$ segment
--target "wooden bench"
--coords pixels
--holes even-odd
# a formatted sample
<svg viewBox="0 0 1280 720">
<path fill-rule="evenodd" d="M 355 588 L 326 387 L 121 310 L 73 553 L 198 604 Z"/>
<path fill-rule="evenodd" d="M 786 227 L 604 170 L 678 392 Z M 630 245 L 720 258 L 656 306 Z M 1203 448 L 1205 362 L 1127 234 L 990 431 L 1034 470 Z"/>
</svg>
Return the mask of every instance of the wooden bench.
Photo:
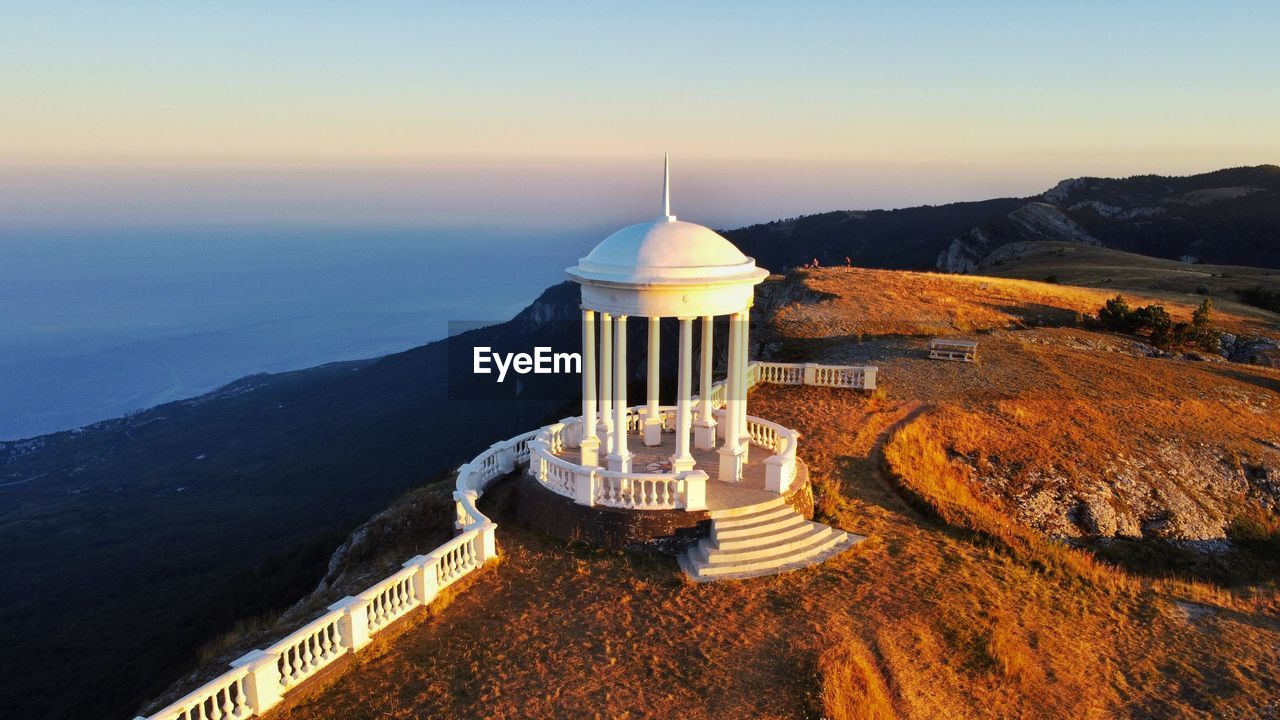
<svg viewBox="0 0 1280 720">
<path fill-rule="evenodd" d="M 933 359 L 966 362 L 977 362 L 977 341 L 955 340 L 939 338 L 934 338 L 930 340 L 929 357 Z"/>
</svg>

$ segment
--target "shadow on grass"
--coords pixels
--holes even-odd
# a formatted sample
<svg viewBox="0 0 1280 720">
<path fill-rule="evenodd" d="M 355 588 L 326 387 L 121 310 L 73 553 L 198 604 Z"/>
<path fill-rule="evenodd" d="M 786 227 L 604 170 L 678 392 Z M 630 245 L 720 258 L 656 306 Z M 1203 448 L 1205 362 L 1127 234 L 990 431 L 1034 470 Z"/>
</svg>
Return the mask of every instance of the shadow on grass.
<svg viewBox="0 0 1280 720">
<path fill-rule="evenodd" d="M 1228 588 L 1280 582 L 1280 540 L 1232 540 L 1226 550 L 1214 550 L 1198 549 L 1190 544 L 1158 539 L 1120 539 L 1108 538 L 1073 543 L 1093 553 L 1102 560 L 1118 566 L 1127 572 L 1151 578 L 1169 578 L 1201 581 Z"/>
<path fill-rule="evenodd" d="M 1243 372 L 1237 370 L 1224 368 L 1219 370 L 1219 374 L 1243 383 L 1250 384 L 1257 386 L 1274 393 L 1280 394 L 1280 378 L 1268 377 L 1263 375 Z"/>
</svg>

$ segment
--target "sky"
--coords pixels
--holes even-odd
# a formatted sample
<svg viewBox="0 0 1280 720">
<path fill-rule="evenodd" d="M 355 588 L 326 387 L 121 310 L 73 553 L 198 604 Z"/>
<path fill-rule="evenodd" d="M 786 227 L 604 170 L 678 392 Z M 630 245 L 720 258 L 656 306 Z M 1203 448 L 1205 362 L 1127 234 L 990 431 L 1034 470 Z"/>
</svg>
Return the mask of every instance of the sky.
<svg viewBox="0 0 1280 720">
<path fill-rule="evenodd" d="M 323 2 L 0 2 L 0 228 L 242 223 L 495 225 L 546 228 L 614 225 L 657 213 L 662 152 L 672 153 L 673 212 L 721 228 L 822 210 L 891 207 L 1039 193 L 1067 176 L 1200 172 L 1227 166 L 1280 162 L 1280 42 L 1280 2 L 1255 2 L 675 3 Z"/>
</svg>

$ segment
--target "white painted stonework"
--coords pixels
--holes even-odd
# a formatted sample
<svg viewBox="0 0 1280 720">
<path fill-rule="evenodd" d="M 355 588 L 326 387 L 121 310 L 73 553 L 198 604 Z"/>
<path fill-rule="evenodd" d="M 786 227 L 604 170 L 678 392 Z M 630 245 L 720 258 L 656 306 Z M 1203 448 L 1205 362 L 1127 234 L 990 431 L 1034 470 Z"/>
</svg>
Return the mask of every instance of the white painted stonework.
<svg viewBox="0 0 1280 720">
<path fill-rule="evenodd" d="M 263 713 L 278 704 L 285 695 L 344 655 L 366 647 L 371 637 L 415 609 L 430 604 L 439 591 L 480 568 L 497 555 L 495 532 L 498 526 L 476 509 L 475 502 L 491 482 L 528 461 L 529 443 L 535 431 L 495 444 L 458 470 L 455 494 L 458 535 L 426 555 L 417 556 L 406 561 L 402 569 L 355 596 L 350 596 L 330 606 L 329 611 L 266 649 L 255 650 L 234 661 L 230 670 L 150 716 L 149 720 L 216 720 L 248 718 Z"/>
<path fill-rule="evenodd" d="M 458 469 L 454 495 L 456 536 L 430 553 L 406 560 L 402 569 L 358 594 L 334 603 L 326 613 L 268 647 L 245 654 L 226 672 L 150 716 L 149 720 L 215 720 L 247 718 L 267 711 L 331 663 L 366 646 L 374 636 L 415 609 L 430 604 L 441 590 L 476 571 L 497 555 L 496 524 L 477 509 L 476 502 L 493 481 L 524 467 L 545 487 L 584 505 L 633 510 L 711 510 L 713 534 L 681 558 L 681 565 L 697 580 L 736 578 L 788 570 L 825 559 L 862 539 L 803 519 L 782 498 L 797 478 L 798 432 L 747 413 L 747 390 L 766 383 L 875 389 L 876 367 L 748 362 L 748 322 L 755 286 L 768 275 L 724 238 L 705 227 L 677 221 L 669 212 L 669 184 L 664 182 L 664 215 L 655 221 L 625 228 L 605 240 L 568 272 L 583 288 L 583 414 L 494 444 Z M 649 320 L 650 358 L 645 403 L 628 405 L 626 377 L 627 317 Z M 672 316 L 679 321 L 677 405 L 659 406 L 657 319 Z M 740 484 L 750 456 L 755 473 L 763 466 L 763 481 L 753 504 L 722 509 L 709 508 L 709 482 Z M 730 316 L 726 378 L 713 382 L 712 332 L 714 316 Z M 632 447 L 672 447 L 665 472 L 633 468 Z M 694 381 L 692 327 L 701 322 L 703 363 Z M 714 467 L 697 467 L 695 454 L 714 459 Z"/>
</svg>

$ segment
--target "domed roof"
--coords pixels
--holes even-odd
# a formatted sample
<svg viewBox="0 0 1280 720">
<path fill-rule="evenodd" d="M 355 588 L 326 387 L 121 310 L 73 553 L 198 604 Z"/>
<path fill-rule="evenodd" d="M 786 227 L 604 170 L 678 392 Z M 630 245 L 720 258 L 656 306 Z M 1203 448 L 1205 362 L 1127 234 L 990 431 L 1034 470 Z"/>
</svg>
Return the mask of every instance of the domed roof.
<svg viewBox="0 0 1280 720">
<path fill-rule="evenodd" d="M 581 261 L 585 264 L 632 268 L 695 268 L 739 265 L 748 260 L 730 241 L 707 227 L 670 218 L 660 218 L 655 220 L 625 227 L 612 234 L 600 243 Z"/>
<path fill-rule="evenodd" d="M 747 257 L 727 239 L 705 226 L 665 217 L 648 222 L 628 226 L 610 235 L 579 261 L 578 267 L 569 269 L 571 275 L 590 279 L 639 282 L 684 279 L 711 279 L 757 275 L 754 260 Z"/>
<path fill-rule="evenodd" d="M 720 282 L 745 280 L 755 282 L 767 275 L 767 271 L 756 267 L 754 260 L 746 256 L 726 238 L 702 225 L 677 220 L 669 211 L 669 182 L 664 179 L 664 215 L 654 220 L 625 227 L 611 234 L 567 272 L 576 279 L 631 284 L 674 284 L 702 281 Z"/>
</svg>

